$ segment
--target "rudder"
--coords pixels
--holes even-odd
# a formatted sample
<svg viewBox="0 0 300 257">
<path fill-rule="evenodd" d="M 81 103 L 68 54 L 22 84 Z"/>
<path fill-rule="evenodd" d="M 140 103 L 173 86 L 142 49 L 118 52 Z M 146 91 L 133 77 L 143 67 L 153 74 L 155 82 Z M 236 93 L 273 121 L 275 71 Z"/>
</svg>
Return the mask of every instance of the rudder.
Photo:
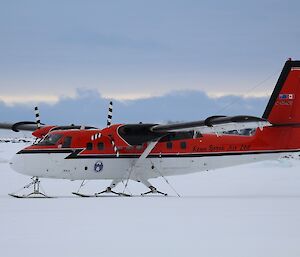
<svg viewBox="0 0 300 257">
<path fill-rule="evenodd" d="M 266 119 L 274 125 L 293 125 L 300 124 L 300 61 L 296 61 L 288 60 L 285 64 L 277 82 L 274 90 L 262 117 Z"/>
</svg>

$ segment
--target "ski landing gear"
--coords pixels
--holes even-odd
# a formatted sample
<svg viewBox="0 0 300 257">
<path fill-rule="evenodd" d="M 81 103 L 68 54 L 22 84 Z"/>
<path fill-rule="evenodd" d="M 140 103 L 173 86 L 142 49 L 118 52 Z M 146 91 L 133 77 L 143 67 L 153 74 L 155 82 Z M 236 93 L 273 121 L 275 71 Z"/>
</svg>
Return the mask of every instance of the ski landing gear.
<svg viewBox="0 0 300 257">
<path fill-rule="evenodd" d="M 139 181 L 141 182 L 147 187 L 151 190 L 147 192 L 141 194 L 141 196 L 144 196 L 150 194 L 158 194 L 166 196 L 168 196 L 168 194 L 166 193 L 164 193 L 156 189 L 157 188 L 150 184 L 150 182 L 148 180 L 143 180 Z"/>
<path fill-rule="evenodd" d="M 72 194 L 82 197 L 101 197 L 103 194 L 108 193 L 114 194 L 120 196 L 125 196 L 130 197 L 131 195 L 125 193 L 117 192 L 113 191 L 112 188 L 116 187 L 116 185 L 122 180 L 113 180 L 110 185 L 109 187 L 108 187 L 104 190 L 100 192 L 96 193 L 92 195 L 83 194 L 79 192 L 80 188 L 84 185 L 84 180 L 80 187 L 78 191 L 76 192 L 72 192 Z"/>
<path fill-rule="evenodd" d="M 40 191 L 40 182 L 39 178 L 35 176 L 35 177 L 30 178 L 32 179 L 32 182 L 31 182 L 23 187 L 23 188 L 18 191 L 14 193 L 8 194 L 11 196 L 17 198 L 51 198 L 44 193 Z M 33 187 L 33 192 L 32 192 L 28 194 L 21 195 L 17 194 L 19 192 L 24 189 L 30 189 L 28 188 Z"/>
<path fill-rule="evenodd" d="M 110 193 L 120 196 L 125 196 L 130 197 L 131 195 L 125 193 L 117 192 L 113 191 L 111 187 L 110 186 L 105 189 L 107 190 L 104 190 L 98 193 L 95 193 L 96 198 L 97 197 L 105 193 Z"/>
<path fill-rule="evenodd" d="M 156 194 L 154 193 L 160 194 L 165 196 L 169 195 L 166 193 L 162 193 L 164 192 L 159 191 L 153 186 L 149 186 L 150 191 L 140 194 L 142 195 L 140 196 L 144 196 L 150 194 Z"/>
</svg>

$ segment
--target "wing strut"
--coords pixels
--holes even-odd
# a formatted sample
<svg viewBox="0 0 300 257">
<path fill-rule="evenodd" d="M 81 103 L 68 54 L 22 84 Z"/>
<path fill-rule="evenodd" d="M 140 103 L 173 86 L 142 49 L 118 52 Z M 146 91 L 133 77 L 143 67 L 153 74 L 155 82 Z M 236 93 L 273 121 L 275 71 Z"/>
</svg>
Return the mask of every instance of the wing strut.
<svg viewBox="0 0 300 257">
<path fill-rule="evenodd" d="M 177 195 L 178 197 L 182 197 L 180 195 L 175 189 L 169 182 L 167 178 L 162 174 L 158 168 L 153 165 L 152 160 L 151 162 L 152 164 L 156 169 L 159 174 L 165 181 L 169 186 Z"/>
<path fill-rule="evenodd" d="M 131 177 L 131 176 L 135 169 L 139 167 L 147 157 L 156 145 L 158 143 L 159 139 L 156 141 L 151 141 L 146 148 L 142 154 L 135 163 L 131 166 L 128 177 L 127 178 L 124 188 L 123 193 L 124 193 L 128 185 L 129 180 Z"/>
</svg>

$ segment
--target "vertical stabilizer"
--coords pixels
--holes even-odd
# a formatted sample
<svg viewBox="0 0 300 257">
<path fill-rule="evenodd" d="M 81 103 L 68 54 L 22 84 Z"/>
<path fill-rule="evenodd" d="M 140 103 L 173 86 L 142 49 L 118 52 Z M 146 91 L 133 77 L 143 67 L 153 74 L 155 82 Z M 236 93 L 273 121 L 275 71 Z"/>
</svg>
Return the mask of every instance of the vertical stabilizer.
<svg viewBox="0 0 300 257">
<path fill-rule="evenodd" d="M 295 124 L 300 123 L 300 61 L 296 61 L 288 60 L 285 64 L 276 85 L 271 97 L 266 108 L 262 117 L 266 119 L 270 122 L 275 125 L 291 124 Z"/>
</svg>

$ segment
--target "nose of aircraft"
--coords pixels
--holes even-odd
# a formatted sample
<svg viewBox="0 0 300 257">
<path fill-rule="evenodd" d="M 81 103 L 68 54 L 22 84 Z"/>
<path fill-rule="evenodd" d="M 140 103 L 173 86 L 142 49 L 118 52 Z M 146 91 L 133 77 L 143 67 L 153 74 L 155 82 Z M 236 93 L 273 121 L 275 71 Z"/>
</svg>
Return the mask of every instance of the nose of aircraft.
<svg viewBox="0 0 300 257">
<path fill-rule="evenodd" d="M 19 173 L 23 173 L 24 169 L 24 159 L 22 155 L 17 154 L 16 153 L 12 159 L 9 164 L 10 164 L 11 168 L 15 171 Z"/>
</svg>

